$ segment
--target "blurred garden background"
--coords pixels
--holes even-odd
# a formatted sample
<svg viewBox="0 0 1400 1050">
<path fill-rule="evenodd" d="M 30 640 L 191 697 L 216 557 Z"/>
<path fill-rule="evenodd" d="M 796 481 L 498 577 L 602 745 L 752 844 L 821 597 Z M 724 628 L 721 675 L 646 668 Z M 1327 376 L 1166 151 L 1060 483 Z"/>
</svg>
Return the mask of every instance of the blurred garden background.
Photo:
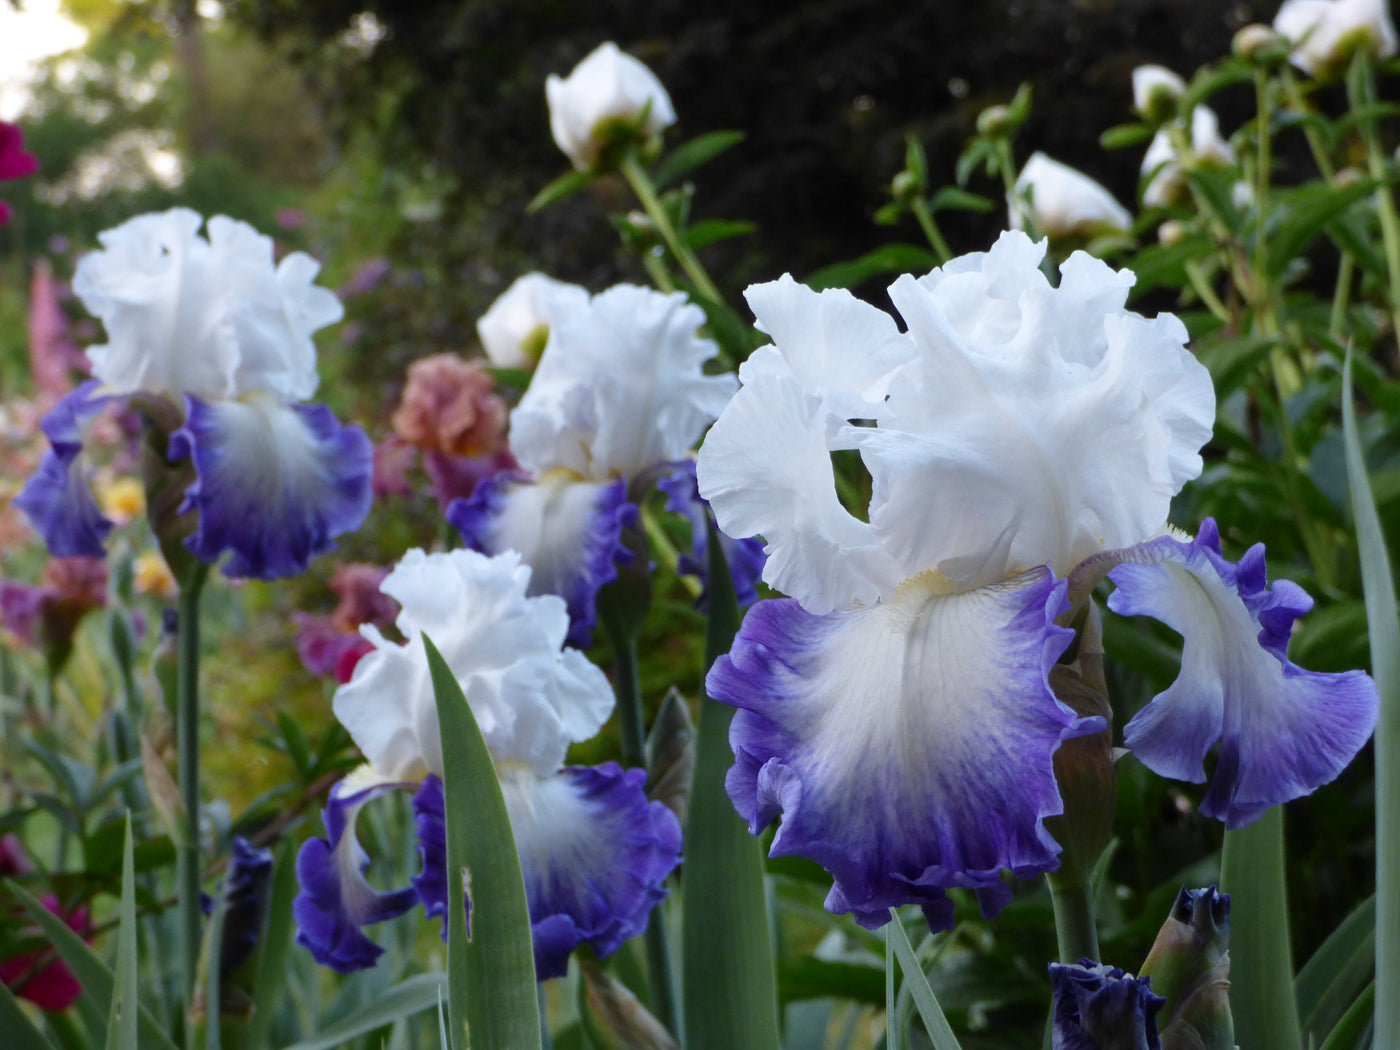
<svg viewBox="0 0 1400 1050">
<path fill-rule="evenodd" d="M 833 278 L 828 268 L 922 236 L 912 216 L 888 208 L 912 136 L 923 145 L 930 188 L 957 184 L 995 204 L 939 214 L 954 253 L 985 250 L 1006 223 L 1002 178 L 959 162 L 984 110 L 1030 85 L 1033 104 L 1014 141 L 1019 162 L 1040 149 L 1098 179 L 1122 202 L 1140 197 L 1140 150 L 1103 148 L 1104 131 L 1133 121 L 1133 69 L 1154 62 L 1187 75 L 1228 55 L 1238 29 L 1273 17 L 1276 5 L 1196 0 L 982 0 L 978 4 L 881 0 L 598 0 L 63 0 L 60 6 L 0 0 L 0 118 L 18 124 L 40 171 L 0 188 L 15 214 L 0 230 L 0 577 L 39 581 L 49 556 L 10 502 L 44 451 L 36 423 L 44 390 L 31 362 L 63 353 L 78 376 L 81 350 L 102 334 L 67 289 L 77 260 L 108 229 L 135 215 L 179 205 L 239 219 L 322 262 L 321 280 L 345 302 L 346 320 L 320 334 L 321 399 L 384 444 L 412 362 L 435 354 L 481 357 L 476 321 L 517 276 L 536 269 L 596 292 L 621 281 L 648 283 L 630 189 L 616 174 L 534 212 L 526 207 L 568 164 L 550 138 L 543 85 L 608 39 L 643 61 L 670 91 L 683 138 L 736 130 L 744 139 L 681 183 L 689 226 L 725 232 L 702 248 L 707 269 L 732 307 L 750 283 L 822 273 L 884 308 L 890 272 L 869 266 Z M 319 833 L 316 816 L 329 783 L 354 763 L 353 747 L 328 710 L 333 683 L 308 671 L 298 653 L 299 617 L 332 613 L 336 566 L 349 562 L 389 566 L 409 547 L 441 543 L 446 529 L 427 474 L 412 465 L 405 483 L 382 490 L 367 523 L 303 576 L 275 584 L 214 578 L 206 594 L 204 797 L 221 805 L 224 828 L 272 839 Z M 1225 414 L 1238 423 L 1205 449 L 1206 471 L 1173 508 L 1185 528 L 1215 513 L 1229 545 L 1265 541 L 1273 574 L 1297 579 L 1319 603 L 1291 650 L 1297 663 L 1320 672 L 1370 666 L 1340 433 L 1338 370 L 1320 366 L 1290 392 L 1290 460 L 1278 470 L 1281 437 L 1253 385 L 1268 347 L 1229 341 L 1185 281 L 1182 258 L 1163 256 L 1154 227 L 1141 226 L 1107 252 L 1115 265 L 1149 264 L 1131 309 L 1181 311 L 1193 333 L 1225 345 L 1210 362 Z M 34 693 L 57 657 L 12 632 L 1 637 L 0 833 L 29 826 L 45 864 L 112 889 L 120 859 L 109 805 L 136 782 L 128 776 L 104 798 L 90 782 L 57 789 L 71 756 L 108 772 L 141 754 L 140 743 L 111 736 L 113 615 L 128 617 L 142 682 L 162 676 L 161 615 L 171 598 L 136 503 L 112 546 L 109 611 L 86 616 L 49 697 Z M 1195 812 L 1202 788 L 1167 782 L 1125 762 L 1103 924 L 1104 958 L 1142 959 L 1179 885 L 1213 882 L 1221 828 Z M 1293 950 L 1301 965 L 1374 886 L 1372 774 L 1365 754 L 1334 784 L 1287 807 Z M 957 948 L 940 957 L 943 1006 L 966 1031 L 1039 1032 L 1045 961 L 1056 956 L 1048 893 L 1029 887 L 997 923 L 982 922 L 969 905 Z M 836 1022 L 868 1027 L 885 1001 L 882 973 L 853 955 L 825 969 L 801 959 L 835 929 L 819 909 L 827 880 L 810 862 L 788 859 L 769 865 L 781 886 L 780 994 L 788 1006 L 838 1002 Z M 1377 309 L 1362 319 L 1368 451 L 1392 548 L 1400 528 L 1400 390 L 1391 317 Z M 686 588 L 660 574 L 642 643 L 644 700 L 654 713 L 672 685 L 693 701 L 700 691 L 703 619 Z M 1110 691 L 1130 713 L 1175 676 L 1176 636 L 1162 628 L 1148 641 L 1109 633 Z M 1287 281 L 1326 315 L 1339 264 L 1319 221 Z M 1273 161 L 1278 184 L 1314 177 L 1308 143 L 1294 126 L 1279 126 Z M 1254 118 L 1254 87 L 1240 80 L 1209 96 L 1227 135 Z M 22 62 L 23 27 L 61 18 L 64 27 L 33 38 L 68 50 Z M 172 847 L 153 830 L 137 867 L 168 864 Z M 611 730 L 571 757 L 582 762 L 617 757 Z M 153 713 L 144 746 L 171 757 L 170 730 Z M 1321 110 L 1346 108 L 1345 87 L 1333 83 L 1311 99 Z M 98 494 L 110 515 L 132 496 L 114 482 Z M 883 951 L 850 928 L 842 951 Z M 53 852 L 75 823 L 68 853 Z"/>
</svg>

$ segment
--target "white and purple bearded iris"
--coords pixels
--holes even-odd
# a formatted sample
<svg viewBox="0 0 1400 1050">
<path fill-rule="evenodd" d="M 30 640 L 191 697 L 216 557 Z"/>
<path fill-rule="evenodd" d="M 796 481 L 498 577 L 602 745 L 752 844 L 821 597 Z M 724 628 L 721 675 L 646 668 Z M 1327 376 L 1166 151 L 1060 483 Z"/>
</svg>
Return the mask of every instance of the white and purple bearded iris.
<svg viewBox="0 0 1400 1050">
<path fill-rule="evenodd" d="M 827 907 L 877 927 L 897 904 L 919 903 L 935 930 L 953 922 L 947 888 L 970 887 L 990 915 L 1010 896 L 1000 873 L 1029 877 L 1057 869 L 1059 848 L 1043 823 L 1064 809 L 1051 762 L 1062 741 L 1104 729 L 1102 718 L 1079 716 L 1053 694 L 1047 675 L 1071 642 L 1073 617 L 1105 574 L 1118 586 L 1109 608 L 1159 618 L 1184 635 L 1182 675 L 1126 726 L 1127 742 L 1150 769 L 1201 783 L 1205 753 L 1218 741 L 1221 756 L 1201 810 L 1235 827 L 1334 778 L 1370 735 L 1376 712 L 1375 687 L 1364 674 L 1322 675 L 1297 669 L 1284 656 L 1290 626 L 1311 603 L 1292 583 L 1265 586 L 1262 546 L 1235 565 L 1222 559 L 1213 522 L 1194 540 L 1165 530 L 1172 497 L 1197 472 L 1215 415 L 1210 376 L 1185 347 L 1186 329 L 1170 314 L 1148 319 L 1123 309 L 1133 276 L 1075 252 L 1054 287 L 1038 269 L 1046 246 L 1010 231 L 990 251 L 961 257 L 923 277 L 902 276 L 889 291 L 906 325 L 841 291 L 814 292 L 788 278 L 749 289 L 746 298 L 773 344 L 757 350 L 740 369 L 742 388 L 715 423 L 698 455 L 699 486 L 727 534 L 767 538 L 765 581 L 792 597 L 757 603 L 707 680 L 710 695 L 735 706 L 728 794 L 756 833 L 782 813 L 771 853 L 813 857 L 835 877 Z M 870 504 L 853 513 L 838 500 L 831 455 L 855 450 L 872 479 Z"/>
<path fill-rule="evenodd" d="M 705 375 L 702 367 L 718 354 L 715 344 L 697 334 L 705 315 L 682 294 L 665 294 L 637 286 L 619 285 L 591 298 L 555 296 L 544 307 L 549 338 L 529 387 L 511 415 L 508 444 L 527 474 L 505 473 L 481 482 L 468 500 L 455 500 L 446 513 L 469 547 L 487 553 L 518 550 L 533 570 L 531 593 L 564 596 L 571 618 L 569 644 L 587 646 L 597 619 L 596 594 L 632 556 L 623 544 L 623 531 L 637 520 L 637 502 L 663 475 L 691 472 L 690 449 L 738 388 L 733 374 Z M 756 544 L 733 564 L 738 568 L 737 592 L 752 593 L 753 574 L 742 576 L 757 556 Z M 675 509 L 683 505 L 684 478 L 670 492 Z"/>
<path fill-rule="evenodd" d="M 601 956 L 644 929 L 653 905 L 665 896 L 664 880 L 679 861 L 680 828 L 670 809 L 646 798 L 644 771 L 608 763 L 595 767 L 565 767 L 567 745 L 593 736 L 611 713 L 615 699 L 605 675 L 576 650 L 563 647 L 569 617 L 560 597 L 526 595 L 531 571 L 514 552 L 492 557 L 465 550 L 430 555 L 413 549 L 386 578 L 381 589 L 403 606 L 396 624 L 407 640 L 402 646 L 388 641 L 371 625 L 361 631 L 375 646 L 335 694 L 333 708 L 368 762 L 334 787 L 324 817 L 328 838 L 308 840 L 297 861 L 301 891 L 294 905 L 299 940 L 322 963 L 344 973 L 372 965 L 382 950 L 365 935 L 362 926 L 404 913 L 421 902 L 429 916 L 441 916 L 446 937 L 447 880 L 441 749 L 437 711 L 422 638 L 431 636 L 462 688 L 495 762 L 521 861 L 532 924 L 537 975 L 541 980 L 564 973 L 571 950 L 585 941 Z M 370 800 L 394 789 L 416 789 L 413 803 L 423 868 L 410 886 L 387 892 L 374 891 L 363 877 L 369 861 L 353 833 L 357 813 Z"/>
<path fill-rule="evenodd" d="M 223 571 L 230 576 L 277 577 L 301 573 L 312 557 L 333 547 L 333 537 L 358 527 L 370 505 L 371 444 L 360 429 L 342 426 L 325 406 L 305 403 L 318 386 L 312 332 L 341 318 L 344 309 L 333 293 L 312 283 L 320 266 L 304 253 L 292 253 L 274 267 L 272 240 L 226 216 L 209 219 L 207 240 L 199 232 L 203 219 L 191 210 L 179 208 L 138 217 L 100 235 L 103 248 L 81 259 L 72 286 L 87 308 L 104 323 L 109 342 L 88 350 L 94 378 L 60 401 L 42 423 L 52 448 L 18 500 L 55 555 L 103 555 L 103 540 L 112 526 L 93 499 L 80 453 L 86 426 L 108 401 L 125 398 L 169 426 L 168 458 L 192 460 L 197 479 L 187 487 L 180 512 L 197 511 L 197 525 L 185 544 L 200 559 L 213 563 L 229 552 Z"/>
</svg>

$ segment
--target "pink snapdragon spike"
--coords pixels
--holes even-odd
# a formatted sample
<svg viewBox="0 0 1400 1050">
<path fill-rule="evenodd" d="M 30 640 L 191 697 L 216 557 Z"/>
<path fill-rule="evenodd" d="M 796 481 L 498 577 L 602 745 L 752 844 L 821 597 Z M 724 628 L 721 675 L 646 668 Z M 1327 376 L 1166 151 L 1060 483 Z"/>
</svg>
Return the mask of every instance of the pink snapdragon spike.
<svg viewBox="0 0 1400 1050">
<path fill-rule="evenodd" d="M 990 915 L 1008 898 L 1002 872 L 1028 877 L 1058 869 L 1060 848 L 1043 823 L 1064 810 L 1052 763 L 1062 741 L 1105 729 L 1103 718 L 1078 716 L 1051 690 L 1048 673 L 1073 639 L 1067 624 L 1105 574 L 1119 587 L 1110 609 L 1158 617 L 1185 636 L 1181 677 L 1128 724 L 1127 740 L 1148 766 L 1173 777 L 1202 780 L 1201 756 L 1219 740 L 1221 758 L 1202 810 L 1235 827 L 1334 778 L 1365 742 L 1375 722 L 1378 696 L 1368 676 L 1306 673 L 1286 660 L 1287 629 L 1310 602 L 1290 583 L 1265 587 L 1262 546 L 1234 565 L 1221 558 L 1213 522 L 1192 543 L 1163 534 L 1173 495 L 1203 468 L 1199 450 L 1209 436 L 1216 406 L 1209 374 L 1185 346 L 1186 330 L 1174 316 L 1146 318 L 1124 308 L 1133 277 L 1079 251 L 1066 259 L 1056 286 L 1039 269 L 1047 246 L 1013 230 L 987 252 L 963 256 L 922 277 L 902 276 L 889 292 L 906 325 L 841 290 L 813 291 L 786 277 L 747 291 L 760 328 L 772 338 L 740 367 L 741 388 L 712 427 L 697 456 L 698 485 L 726 534 L 767 539 L 764 581 L 792 597 L 757 602 L 707 679 L 708 694 L 734 706 L 729 797 L 756 834 L 781 814 L 771 852 L 813 857 L 835 878 L 826 906 L 877 927 L 897 904 L 920 904 L 934 930 L 952 925 L 948 888 L 973 888 Z M 849 509 L 837 498 L 831 453 L 856 449 L 873 481 L 869 506 Z"/>
<path fill-rule="evenodd" d="M 304 613 L 293 613 L 293 622 L 297 624 L 296 644 L 303 665 L 316 676 L 335 678 L 342 685 L 350 680 L 358 660 L 373 650 L 374 645 L 359 633 L 360 626 L 368 624 L 381 629 L 393 624 L 399 606 L 379 588 L 390 570 L 382 567 L 359 563 L 345 563 L 335 569 L 329 586 L 340 600 L 330 616 L 317 616 Z"/>
<path fill-rule="evenodd" d="M 442 753 L 437 712 L 422 636 L 431 636 L 463 690 L 495 763 L 520 856 L 533 931 L 537 977 L 562 976 L 573 948 L 584 942 L 602 956 L 645 928 L 652 906 L 665 895 L 664 880 L 679 861 L 680 828 L 669 808 L 646 798 L 644 770 L 623 770 L 613 762 L 590 768 L 565 766 L 568 744 L 592 737 L 611 713 L 615 700 L 605 675 L 576 650 L 563 646 L 569 622 L 562 598 L 527 595 L 530 571 L 514 552 L 490 558 L 468 549 L 432 555 L 411 550 L 383 582 L 383 590 L 403 607 L 395 623 L 407 642 L 395 645 L 371 625 L 361 629 L 374 648 L 359 661 L 351 681 L 336 691 L 333 709 L 368 761 L 333 789 L 325 814 L 327 838 L 308 840 L 298 859 L 299 894 L 294 905 L 299 940 L 322 963 L 344 973 L 374 964 L 381 951 L 362 928 L 422 904 L 430 917 L 446 918 L 447 892 Z M 408 888 L 374 891 L 363 876 L 371 860 L 355 839 L 354 826 L 359 809 L 390 790 L 412 789 L 422 869 Z"/>
<path fill-rule="evenodd" d="M 306 403 L 318 384 L 312 332 L 341 318 L 343 309 L 333 293 L 312 283 L 320 266 L 303 253 L 292 253 L 274 266 L 272 241 L 241 222 L 214 216 L 201 236 L 202 217 L 179 208 L 137 217 L 99 236 L 104 249 L 83 256 L 74 278 L 74 292 L 105 325 L 108 342 L 88 349 L 94 379 L 63 398 L 43 422 L 53 448 L 17 500 L 55 554 L 101 555 L 110 524 L 93 502 L 81 453 L 88 430 L 100 407 L 113 399 L 130 400 L 180 424 L 169 433 L 168 456 L 192 461 L 196 477 L 177 512 L 195 511 L 198 520 L 185 545 L 205 562 L 223 561 L 225 575 L 267 578 L 299 574 L 313 557 L 334 547 L 334 536 L 357 528 L 371 505 L 371 444 L 360 429 L 341 425 L 326 406 Z"/>
<path fill-rule="evenodd" d="M 0 181 L 22 178 L 36 172 L 39 167 L 36 157 L 23 150 L 23 134 L 17 125 L 0 121 Z M 9 220 L 12 214 L 11 206 L 0 200 L 0 225 Z"/>
</svg>

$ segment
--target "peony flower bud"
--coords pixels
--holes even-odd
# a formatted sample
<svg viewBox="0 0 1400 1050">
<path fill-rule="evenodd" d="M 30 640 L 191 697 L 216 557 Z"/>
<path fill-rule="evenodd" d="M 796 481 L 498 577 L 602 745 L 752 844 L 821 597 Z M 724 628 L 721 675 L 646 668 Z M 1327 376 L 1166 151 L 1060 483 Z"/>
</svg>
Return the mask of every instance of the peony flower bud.
<svg viewBox="0 0 1400 1050">
<path fill-rule="evenodd" d="M 1030 222 L 1038 232 L 1054 240 L 1073 235 L 1092 235 L 1106 229 L 1126 232 L 1132 225 L 1131 216 L 1104 186 L 1082 173 L 1050 158 L 1042 152 L 1035 152 L 1026 163 L 1015 183 L 1016 199 L 1008 201 L 1011 228 L 1022 229 Z"/>
<path fill-rule="evenodd" d="M 1144 65 L 1134 69 L 1132 77 L 1134 108 L 1141 116 L 1155 124 L 1164 123 L 1175 116 L 1178 101 L 1186 90 L 1186 84 L 1179 75 L 1160 65 Z"/>
<path fill-rule="evenodd" d="M 529 273 L 515 280 L 508 289 L 497 298 L 477 323 L 477 331 L 484 350 L 493 365 L 500 368 L 533 369 L 548 340 L 550 317 L 556 307 L 585 308 L 589 300 L 588 292 L 581 287 L 557 280 L 541 273 Z"/>
<path fill-rule="evenodd" d="M 1363 49 L 1378 58 L 1388 58 L 1397 52 L 1397 38 L 1386 0 L 1286 0 L 1275 17 L 1272 28 L 1294 44 L 1289 61 L 1309 75 L 1334 75 L 1342 70 L 1355 52 Z"/>
<path fill-rule="evenodd" d="M 1235 35 L 1232 42 L 1232 50 L 1235 56 L 1245 62 L 1271 69 L 1287 60 L 1292 44 L 1269 26 L 1256 23 L 1242 27 Z"/>
<path fill-rule="evenodd" d="M 609 148 L 625 142 L 652 138 L 675 122 L 675 114 L 666 89 L 642 62 L 620 51 L 614 43 L 606 41 L 580 62 L 566 79 L 551 74 L 546 83 L 551 129 L 556 142 L 578 170 L 586 171 L 599 167 Z"/>
</svg>

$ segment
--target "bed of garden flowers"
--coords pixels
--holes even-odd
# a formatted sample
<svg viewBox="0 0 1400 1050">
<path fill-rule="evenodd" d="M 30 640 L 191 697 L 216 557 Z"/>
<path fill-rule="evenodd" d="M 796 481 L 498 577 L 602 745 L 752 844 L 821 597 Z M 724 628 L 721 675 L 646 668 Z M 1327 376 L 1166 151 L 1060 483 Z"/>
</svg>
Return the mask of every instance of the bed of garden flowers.
<svg viewBox="0 0 1400 1050">
<path fill-rule="evenodd" d="M 567 171 L 538 194 L 535 211 L 608 178 L 632 192 L 615 224 L 653 282 L 587 289 L 532 272 L 519 277 L 479 320 L 480 356 L 429 355 L 410 366 L 389 425 L 340 417 L 320 401 L 316 343 L 374 271 L 332 291 L 316 259 L 241 221 L 182 208 L 130 216 L 75 252 L 70 291 L 92 331 L 78 346 L 52 269 L 37 266 L 29 292 L 31 387 L 4 393 L 0 606 L 0 1045 L 8 1050 L 503 1047 L 804 1050 L 855 1047 L 1285 1050 L 1400 1047 L 1400 642 L 1388 548 L 1400 539 L 1400 221 L 1394 204 L 1396 29 L 1376 0 L 1287 0 L 1272 25 L 1245 26 L 1219 60 L 1191 74 L 1143 66 L 1103 147 L 1142 154 L 1136 208 L 1048 155 L 1017 156 L 1030 91 L 983 112 L 951 187 L 933 186 L 917 139 L 876 214 L 891 241 L 865 257 L 762 282 L 727 302 L 706 264 L 707 245 L 760 228 L 690 218 L 690 199 L 735 134 L 689 137 L 660 80 L 611 42 L 540 86 Z M 987 244 L 950 244 L 938 221 L 950 209 L 1004 210 L 1006 230 Z M 251 660 L 275 660 L 296 704 L 257 697 L 276 716 L 242 721 Z M 0 123 L 0 179 L 28 178 L 44 160 Z M 403 543 L 381 564 L 342 553 L 369 526 Z M 1224 129 L 1211 98 L 1252 85 L 1256 113 Z M 1310 171 L 1278 179 L 1278 145 L 1308 151 Z"/>
</svg>

